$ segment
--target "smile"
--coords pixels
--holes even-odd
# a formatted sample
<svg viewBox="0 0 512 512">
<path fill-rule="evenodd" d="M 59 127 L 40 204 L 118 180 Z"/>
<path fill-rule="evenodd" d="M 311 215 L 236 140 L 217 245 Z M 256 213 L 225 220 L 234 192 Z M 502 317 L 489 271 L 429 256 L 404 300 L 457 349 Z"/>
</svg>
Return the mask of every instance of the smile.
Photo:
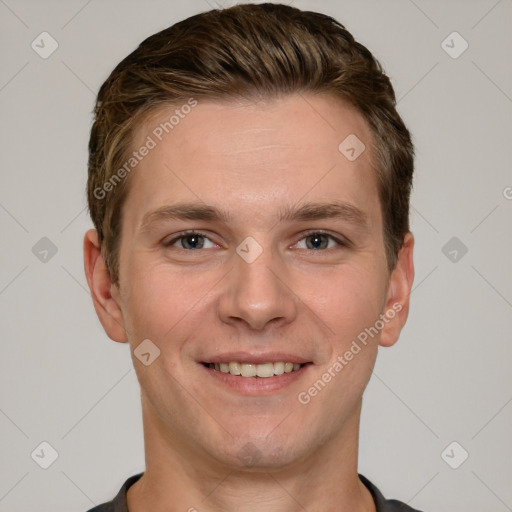
<svg viewBox="0 0 512 512">
<path fill-rule="evenodd" d="M 285 373 L 291 373 L 300 369 L 303 365 L 297 363 L 287 362 L 271 362 L 259 364 L 253 364 L 234 362 L 224 362 L 220 363 L 203 363 L 209 368 L 224 373 L 247 378 L 269 378 L 275 376 L 283 375 Z"/>
</svg>

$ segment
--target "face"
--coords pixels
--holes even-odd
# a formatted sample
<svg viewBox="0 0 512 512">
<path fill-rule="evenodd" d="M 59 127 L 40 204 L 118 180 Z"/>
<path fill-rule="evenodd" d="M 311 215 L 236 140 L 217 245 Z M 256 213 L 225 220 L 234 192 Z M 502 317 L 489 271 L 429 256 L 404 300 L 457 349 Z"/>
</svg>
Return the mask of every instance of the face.
<svg viewBox="0 0 512 512">
<path fill-rule="evenodd" d="M 361 397 L 373 369 L 378 345 L 394 344 L 406 317 L 412 274 L 412 240 L 408 238 L 394 271 L 388 271 L 383 238 L 383 225 L 375 176 L 371 166 L 371 133 L 359 113 L 335 99 L 318 96 L 290 96 L 282 99 L 256 103 L 212 102 L 202 100 L 159 140 L 154 130 L 170 117 L 176 108 L 160 111 L 137 130 L 134 149 L 146 144 L 149 135 L 156 144 L 132 171 L 122 218 L 119 289 L 111 286 L 112 296 L 98 312 L 108 334 L 117 341 L 128 339 L 133 353 L 145 339 L 148 366 L 132 355 L 142 392 L 145 428 L 153 427 L 169 446 L 229 466 L 278 467 L 318 454 L 321 447 L 340 443 L 357 427 Z M 339 145 L 353 133 L 367 148 L 354 160 L 362 146 Z"/>
</svg>

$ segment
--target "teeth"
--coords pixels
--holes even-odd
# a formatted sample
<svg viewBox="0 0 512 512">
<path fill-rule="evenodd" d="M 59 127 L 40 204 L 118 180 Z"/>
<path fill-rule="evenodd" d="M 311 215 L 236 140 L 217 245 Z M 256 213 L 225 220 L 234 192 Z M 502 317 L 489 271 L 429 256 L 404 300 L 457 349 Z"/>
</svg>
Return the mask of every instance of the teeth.
<svg viewBox="0 0 512 512">
<path fill-rule="evenodd" d="M 274 364 L 272 363 L 267 363 L 263 364 L 258 364 L 257 366 L 256 373 L 258 377 L 265 378 L 272 377 L 274 374 Z"/>
<path fill-rule="evenodd" d="M 229 373 L 231 373 L 233 375 L 241 375 L 241 372 L 239 363 L 235 362 L 230 362 L 228 366 L 229 366 Z"/>
<path fill-rule="evenodd" d="M 250 364 L 234 362 L 227 363 L 211 363 L 207 365 L 208 367 L 224 373 L 229 373 L 233 375 L 245 377 L 255 377 L 266 378 L 285 373 L 290 373 L 299 370 L 302 365 L 300 364 L 288 362 L 281 362 L 257 364 Z"/>
<path fill-rule="evenodd" d="M 281 362 L 277 362 L 275 363 L 274 364 L 274 375 L 282 375 L 284 372 L 285 363 Z"/>
<path fill-rule="evenodd" d="M 257 365 L 251 364 L 240 364 L 240 369 L 242 378 L 243 377 L 255 377 L 257 373 Z"/>
</svg>

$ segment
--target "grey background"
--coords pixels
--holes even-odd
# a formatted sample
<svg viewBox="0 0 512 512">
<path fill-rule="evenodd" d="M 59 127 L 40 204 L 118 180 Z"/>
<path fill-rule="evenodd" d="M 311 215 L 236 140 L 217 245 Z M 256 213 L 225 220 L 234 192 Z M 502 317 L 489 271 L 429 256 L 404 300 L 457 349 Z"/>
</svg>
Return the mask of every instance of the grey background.
<svg viewBox="0 0 512 512">
<path fill-rule="evenodd" d="M 333 15 L 378 57 L 393 81 L 399 100 L 399 110 L 413 133 L 418 155 L 411 224 L 416 237 L 416 278 L 408 324 L 395 348 L 382 349 L 364 400 L 360 444 L 360 472 L 376 483 L 386 496 L 397 498 L 427 512 L 512 511 L 512 440 L 511 331 L 512 285 L 511 190 L 512 80 L 511 62 L 512 6 L 511 0 L 447 1 L 434 0 L 342 1 L 292 1 L 292 5 Z M 190 15 L 217 6 L 213 0 L 165 1 L 28 1 L 0 0 L 0 141 L 0 223 L 1 227 L 0 306 L 2 336 L 0 364 L 0 511 L 84 511 L 113 497 L 127 477 L 145 469 L 139 389 L 127 346 L 108 339 L 96 317 L 83 272 L 82 241 L 85 230 L 92 226 L 85 207 L 87 145 L 95 93 L 115 65 L 145 37 Z M 49 32 L 60 46 L 48 59 L 42 59 L 30 46 L 43 30 Z M 467 50 L 454 60 L 440 44 L 455 30 L 470 44 Z M 42 469 L 30 455 L 45 440 L 59 453 L 49 469 Z M 456 470 L 444 461 L 460 462 L 461 448 L 440 455 L 455 440 L 470 454 Z M 58 251 L 40 262 L 42 240 L 46 236 Z M 447 43 L 460 51 L 461 41 L 451 39 Z M 459 247 L 443 246 L 455 236 Z"/>
</svg>

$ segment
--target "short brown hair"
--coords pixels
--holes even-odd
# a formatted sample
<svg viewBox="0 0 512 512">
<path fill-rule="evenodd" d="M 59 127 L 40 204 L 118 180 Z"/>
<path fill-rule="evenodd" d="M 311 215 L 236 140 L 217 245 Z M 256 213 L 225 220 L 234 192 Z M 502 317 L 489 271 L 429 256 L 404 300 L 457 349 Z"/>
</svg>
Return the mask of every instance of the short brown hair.
<svg viewBox="0 0 512 512">
<path fill-rule="evenodd" d="M 374 138 L 372 150 L 383 218 L 386 253 L 389 270 L 394 267 L 399 250 L 409 229 L 409 203 L 413 171 L 414 151 L 410 135 L 395 107 L 396 101 L 393 88 L 379 63 L 366 47 L 355 41 L 352 35 L 338 21 L 324 14 L 300 10 L 285 4 L 239 4 L 227 9 L 208 11 L 191 17 L 147 38 L 134 51 L 118 64 L 99 90 L 89 144 L 89 173 L 87 190 L 90 215 L 96 228 L 107 268 L 114 283 L 119 279 L 119 253 L 122 208 L 128 185 L 128 178 L 112 183 L 113 177 L 127 159 L 136 128 L 145 117 L 159 108 L 188 101 L 191 97 L 209 99 L 272 98 L 295 93 L 326 93 L 349 103 L 357 109 L 369 125 Z"/>
</svg>

